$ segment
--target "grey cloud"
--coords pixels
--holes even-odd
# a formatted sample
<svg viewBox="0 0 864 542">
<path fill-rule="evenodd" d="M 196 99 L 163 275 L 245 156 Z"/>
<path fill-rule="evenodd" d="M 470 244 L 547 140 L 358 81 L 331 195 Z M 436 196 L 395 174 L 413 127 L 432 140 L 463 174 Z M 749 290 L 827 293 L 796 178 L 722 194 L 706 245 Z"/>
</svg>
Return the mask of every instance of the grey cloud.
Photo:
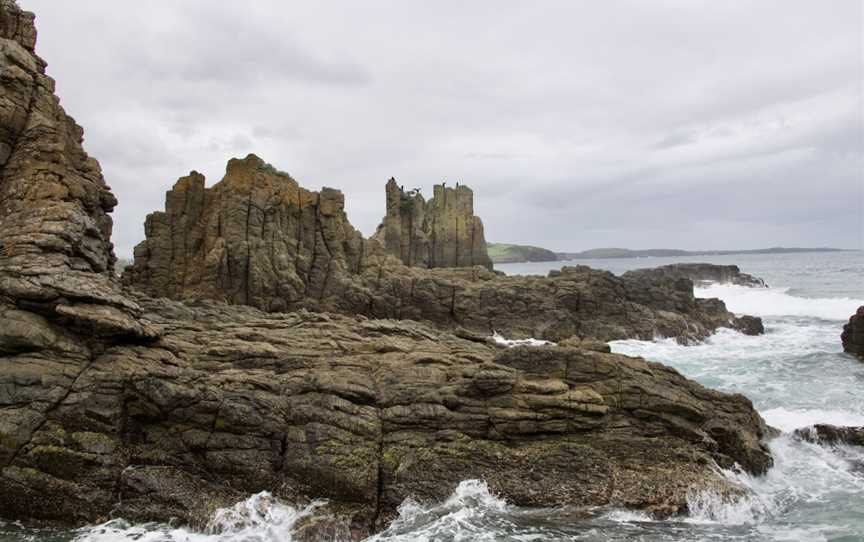
<svg viewBox="0 0 864 542">
<path fill-rule="evenodd" d="M 811 244 L 861 247 L 862 188 L 864 184 L 862 6 L 857 0 L 835 0 L 830 7 L 805 0 L 766 0 L 758 3 L 666 0 L 580 3 L 552 0 L 539 6 L 510 0 L 455 2 L 386 1 L 287 4 L 274 0 L 234 3 L 187 0 L 156 4 L 119 0 L 19 0 L 38 14 L 39 52 L 48 61 L 65 108 L 85 127 L 87 150 L 102 162 L 105 175 L 121 202 L 115 213 L 115 243 L 125 255 L 142 236 L 145 213 L 162 207 L 165 189 L 192 168 L 204 172 L 210 184 L 222 177 L 227 159 L 253 151 L 313 189 L 331 185 L 345 191 L 349 218 L 363 233 L 372 234 L 384 211 L 383 183 L 392 175 L 412 188 L 457 178 L 472 186 L 490 239 L 572 250 L 599 246 L 721 248 Z"/>
<path fill-rule="evenodd" d="M 663 149 L 693 143 L 696 139 L 696 134 L 679 133 L 681 132 L 668 135 L 650 146 L 653 149 Z"/>
</svg>

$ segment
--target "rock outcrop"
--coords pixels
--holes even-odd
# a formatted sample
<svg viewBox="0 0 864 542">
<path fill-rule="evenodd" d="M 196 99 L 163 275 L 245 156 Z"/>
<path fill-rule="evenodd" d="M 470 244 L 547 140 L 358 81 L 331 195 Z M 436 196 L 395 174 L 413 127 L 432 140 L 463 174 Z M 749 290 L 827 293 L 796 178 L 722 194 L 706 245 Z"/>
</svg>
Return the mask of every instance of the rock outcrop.
<svg viewBox="0 0 864 542">
<path fill-rule="evenodd" d="M 0 361 L 0 405 L 17 405 L 2 421 L 39 419 L 37 430 L 23 434 L 4 426 L 0 508 L 7 517 L 86 521 L 112 514 L 138 520 L 199 520 L 213 509 L 265 489 L 292 503 L 308 497 L 326 497 L 359 535 L 381 527 L 404 499 L 443 500 L 462 479 L 482 478 L 510 502 L 524 506 L 613 505 L 667 514 L 684 509 L 688 491 L 708 489 L 735 493 L 736 489 L 713 469 L 713 463 L 762 474 L 772 463 L 762 440 L 767 429 L 746 398 L 708 390 L 658 363 L 585 349 L 556 347 L 502 349 L 435 330 L 419 323 L 309 313 L 271 314 L 240 306 L 182 303 L 141 298 L 146 315 L 160 328 L 161 340 L 149 346 L 116 345 L 90 361 L 46 351 Z M 83 347 L 70 336 L 67 350 Z"/>
<path fill-rule="evenodd" d="M 851 316 L 848 323 L 844 325 L 841 335 L 841 340 L 844 351 L 854 355 L 864 360 L 864 305 L 857 309 L 856 314 Z"/>
<path fill-rule="evenodd" d="M 446 329 L 463 329 L 487 335 L 497 331 L 513 338 L 534 337 L 556 341 L 576 335 L 607 340 L 630 338 L 676 337 L 683 342 L 702 339 L 721 326 L 755 330 L 758 326 L 742 326 L 719 300 L 695 299 L 691 281 L 664 273 L 632 273 L 622 278 L 583 266 L 567 268 L 548 277 L 503 277 L 480 266 L 460 268 L 431 268 L 405 265 L 385 248 L 387 224 L 374 239 L 366 241 L 347 221 L 342 193 L 328 188 L 316 193 L 300 188 L 293 179 L 252 156 L 229 161 L 225 177 L 211 188 L 205 188 L 203 176 L 195 172 L 179 180 L 166 197 L 166 210 L 149 215 L 145 225 L 146 239 L 135 250 L 135 262 L 125 272 L 123 281 L 152 295 L 184 300 L 209 299 L 249 305 L 268 311 L 306 309 L 382 318 L 423 320 Z M 468 188 L 448 189 L 438 186 L 439 195 L 424 206 L 419 195 L 413 197 L 427 218 L 439 208 L 450 209 L 439 203 Z M 387 189 L 403 198 L 403 191 L 391 183 Z"/>
<path fill-rule="evenodd" d="M 826 424 L 817 424 L 812 426 L 795 430 L 794 434 L 798 437 L 809 442 L 831 446 L 842 444 L 858 446 L 864 446 L 864 427 L 843 427 Z"/>
<path fill-rule="evenodd" d="M 673 278 L 687 278 L 695 284 L 700 285 L 707 283 L 716 283 L 731 284 L 743 286 L 764 288 L 768 286 L 763 279 L 741 272 L 737 265 L 723 265 L 704 263 L 677 263 L 653 268 L 643 269 L 627 272 L 624 276 L 643 275 L 663 276 Z"/>
<path fill-rule="evenodd" d="M 433 198 L 426 201 L 418 189 L 407 192 L 392 178 L 386 183 L 386 214 L 374 238 L 384 246 L 386 253 L 400 259 L 405 265 L 429 268 L 472 267 L 477 265 L 492 269 L 492 262 L 488 255 L 482 220 L 474 215 L 473 192 L 469 187 L 463 185 L 449 188 L 444 184 L 433 186 Z"/>
<path fill-rule="evenodd" d="M 0 0 L 0 100 L 0 134 L 9 149 L 0 180 L 0 516 L 16 520 L 49 520 L 70 524 L 92 523 L 110 517 L 197 523 L 213 510 L 265 489 L 292 503 L 322 496 L 331 500 L 326 512 L 356 539 L 382 527 L 405 498 L 441 499 L 463 478 L 486 478 L 492 489 L 513 503 L 527 506 L 614 505 L 667 514 L 683 510 L 692 491 L 707 490 L 733 496 L 743 490 L 717 472 L 716 464 L 760 475 L 771 466 L 767 427 L 746 398 L 709 390 L 662 365 L 610 353 L 598 342 L 571 338 L 566 347 L 500 349 L 455 322 L 462 310 L 510 308 L 523 317 L 551 309 L 543 322 L 550 334 L 576 329 L 576 320 L 553 330 L 554 318 L 593 315 L 582 327 L 603 336 L 604 326 L 621 325 L 614 333 L 649 332 L 662 322 L 695 325 L 682 315 L 636 303 L 626 281 L 586 269 L 567 270 L 554 280 L 503 282 L 482 267 L 455 270 L 407 268 L 390 256 L 363 252 L 359 237 L 345 220 L 338 191 L 308 192 L 253 158 L 233 162 L 221 186 L 205 189 L 198 174 L 182 180 L 168 196 L 168 211 L 148 219 L 148 237 L 129 276 L 155 294 L 199 299 L 189 304 L 122 288 L 113 278 L 109 212 L 115 203 L 94 161 L 81 150 L 81 131 L 60 109 L 40 61 L 33 53 L 32 17 L 10 0 Z M 384 299 L 381 310 L 431 317 L 447 306 L 452 331 L 409 320 L 368 319 L 355 309 L 368 300 Z M 334 306 L 355 315 L 263 312 L 244 304 L 262 303 L 270 312 L 296 299 L 318 308 Z M 681 290 L 671 303 L 697 312 L 706 309 Z M 472 305 L 458 306 L 455 284 L 469 292 Z M 702 316 L 728 317 L 715 303 Z M 471 323 L 488 325 L 495 314 L 479 314 Z M 504 298 L 488 305 L 484 299 L 504 289 Z M 199 300 L 209 296 L 238 303 L 233 305 Z M 543 306 L 527 307 L 543 295 Z"/>
</svg>

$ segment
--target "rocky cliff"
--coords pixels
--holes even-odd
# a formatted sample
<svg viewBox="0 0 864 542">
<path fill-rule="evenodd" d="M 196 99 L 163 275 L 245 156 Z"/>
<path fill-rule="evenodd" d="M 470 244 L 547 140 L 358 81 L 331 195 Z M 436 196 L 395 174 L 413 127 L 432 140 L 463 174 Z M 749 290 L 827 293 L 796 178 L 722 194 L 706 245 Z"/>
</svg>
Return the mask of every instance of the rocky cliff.
<svg viewBox="0 0 864 542">
<path fill-rule="evenodd" d="M 205 188 L 203 176 L 195 172 L 179 180 L 167 194 L 165 211 L 149 215 L 145 225 L 146 239 L 135 250 L 135 262 L 125 272 L 123 281 L 149 294 L 177 299 L 211 299 L 252 306 L 268 311 L 306 309 L 365 315 L 371 317 L 429 321 L 444 329 L 463 329 L 486 336 L 497 331 L 513 337 L 536 337 L 555 341 L 574 336 L 604 339 L 675 337 L 684 342 L 702 339 L 721 326 L 753 330 L 727 311 L 721 301 L 695 299 L 691 282 L 666 272 L 636 273 L 624 278 L 582 266 L 566 269 L 549 277 L 503 277 L 480 266 L 456 268 L 408 266 L 390 253 L 401 245 L 409 262 L 418 254 L 433 254 L 441 244 L 402 243 L 425 235 L 407 220 L 412 235 L 388 234 L 393 223 L 386 221 L 374 239 L 364 240 L 346 219 L 342 193 L 326 188 L 320 194 L 302 189 L 292 178 L 253 156 L 229 161 L 225 177 L 211 188 Z M 456 190 L 438 186 L 436 196 L 426 204 L 418 194 L 413 195 L 415 217 L 423 223 L 439 224 L 429 218 L 440 212 L 459 223 L 470 217 L 470 190 L 461 186 Z M 389 204 L 406 196 L 393 182 L 388 184 Z M 465 212 L 451 215 L 455 200 Z M 431 252 L 417 252 L 417 247 L 428 247 Z"/>
<path fill-rule="evenodd" d="M 63 110 L 54 94 L 54 81 L 45 74 L 46 63 L 34 53 L 36 34 L 32 14 L 21 11 L 13 1 L 5 0 L 0 3 L 0 205 L 0 310 L 6 322 L 0 332 L 8 337 L 27 335 L 49 341 L 54 337 L 43 318 L 54 319 L 62 325 L 96 336 L 127 336 L 145 340 L 151 332 L 136 319 L 137 307 L 122 294 L 111 278 L 115 260 L 110 240 L 112 221 L 108 214 L 117 203 L 104 181 L 98 163 L 84 152 L 81 146 L 83 131 Z"/>
<path fill-rule="evenodd" d="M 528 506 L 615 505 L 665 514 L 685 511 L 689 493 L 706 489 L 733 498 L 743 490 L 717 472 L 717 465 L 763 474 L 773 462 L 763 441 L 769 430 L 745 397 L 708 390 L 659 364 L 600 351 L 588 341 L 569 340 L 568 347 L 502 349 L 459 327 L 447 332 L 420 322 L 301 311 L 288 314 L 199 300 L 192 305 L 121 288 L 110 273 L 113 262 L 108 214 L 114 202 L 96 163 L 81 150 L 81 130 L 60 109 L 40 60 L 32 53 L 32 17 L 10 0 L 0 0 L 0 97 L 4 104 L 0 132 L 9 151 L 0 176 L 0 240 L 0 516 L 16 520 L 52 520 L 68 524 L 91 523 L 118 516 L 136 520 L 199 522 L 213 510 L 264 489 L 293 504 L 322 496 L 331 500 L 324 512 L 355 540 L 383 526 L 404 498 L 441 499 L 463 478 L 486 478 L 492 490 L 514 503 Z M 280 302 L 267 288 L 278 288 L 283 303 L 320 297 L 352 308 L 362 292 L 381 300 L 385 290 L 399 290 L 383 306 L 409 299 L 408 312 L 441 305 L 458 315 L 454 283 L 471 291 L 476 306 L 506 285 L 481 267 L 461 271 L 458 278 L 445 276 L 445 270 L 409 269 L 385 254 L 369 265 L 341 211 L 341 197 L 336 191 L 306 192 L 283 173 L 272 171 L 253 158 L 232 162 L 221 185 L 206 190 L 199 174 L 181 180 L 168 197 L 167 210 L 148 219 L 149 235 L 131 276 L 156 293 L 213 295 L 239 303 Z M 512 281 L 505 301 L 518 308 L 526 289 L 547 297 L 552 319 L 584 312 L 653 329 L 662 311 L 645 308 L 626 318 L 607 312 L 627 294 L 626 283 L 579 269 L 537 284 Z M 343 291 L 330 290 L 340 271 L 345 273 Z"/>
<path fill-rule="evenodd" d="M 850 317 L 849 322 L 845 324 L 841 336 L 841 340 L 844 351 L 857 356 L 864 361 L 864 306 L 858 308 L 855 314 Z"/>
<path fill-rule="evenodd" d="M 466 186 L 447 187 L 443 184 L 433 186 L 433 197 L 427 202 L 418 189 L 407 192 L 392 177 L 386 185 L 386 214 L 374 238 L 382 243 L 387 253 L 400 259 L 405 265 L 430 268 L 443 267 L 471 267 L 477 265 L 492 269 L 492 262 L 488 255 L 482 222 L 480 218 L 474 215 L 472 190 Z"/>
</svg>

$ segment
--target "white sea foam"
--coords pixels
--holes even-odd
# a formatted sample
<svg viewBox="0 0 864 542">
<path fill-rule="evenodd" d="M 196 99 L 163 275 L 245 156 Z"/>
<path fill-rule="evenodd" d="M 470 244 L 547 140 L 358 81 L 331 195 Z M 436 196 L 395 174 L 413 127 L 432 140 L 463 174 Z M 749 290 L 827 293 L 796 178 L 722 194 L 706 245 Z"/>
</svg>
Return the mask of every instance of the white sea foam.
<svg viewBox="0 0 864 542">
<path fill-rule="evenodd" d="M 790 409 L 783 407 L 778 407 L 761 412 L 762 416 L 768 424 L 785 432 L 818 424 L 827 424 L 839 426 L 864 426 L 864 414 L 855 413 L 844 410 L 818 409 Z"/>
<path fill-rule="evenodd" d="M 96 526 L 80 529 L 73 542 L 116 542 L 130 540 L 141 542 L 289 542 L 294 540 L 294 530 L 298 521 L 312 515 L 325 501 L 316 501 L 302 508 L 295 508 L 280 502 L 267 492 L 260 492 L 230 507 L 217 510 L 210 519 L 204 530 L 199 532 L 186 528 L 176 528 L 168 525 L 155 523 L 133 524 L 123 520 L 112 520 Z"/>
<path fill-rule="evenodd" d="M 641 511 L 621 509 L 616 509 L 601 515 L 602 519 L 618 523 L 642 523 L 655 521 L 650 514 Z"/>
<path fill-rule="evenodd" d="M 705 298 L 719 298 L 724 301 L 730 311 L 740 314 L 747 314 L 757 316 L 807 316 L 830 320 L 847 320 L 859 306 L 864 305 L 864 300 L 848 298 L 806 298 L 789 294 L 790 288 L 752 288 L 728 284 L 712 284 L 706 287 L 695 288 L 695 296 Z"/>
<path fill-rule="evenodd" d="M 465 540 L 492 541 L 498 539 L 495 530 L 489 528 L 490 518 L 494 518 L 492 522 L 499 524 L 508 522 L 505 518 L 513 509 L 502 499 L 496 496 L 490 491 L 486 482 L 478 480 L 466 480 L 459 484 L 447 500 L 441 503 L 424 506 L 410 499 L 405 501 L 398 509 L 398 516 L 385 531 L 368 539 L 368 542 L 419 542 L 439 540 Z"/>
<path fill-rule="evenodd" d="M 508 339 L 504 337 L 497 332 L 495 332 L 491 338 L 498 344 L 509 347 L 524 346 L 532 346 L 532 347 L 548 345 L 556 345 L 552 342 L 533 338 L 523 339 Z"/>
</svg>

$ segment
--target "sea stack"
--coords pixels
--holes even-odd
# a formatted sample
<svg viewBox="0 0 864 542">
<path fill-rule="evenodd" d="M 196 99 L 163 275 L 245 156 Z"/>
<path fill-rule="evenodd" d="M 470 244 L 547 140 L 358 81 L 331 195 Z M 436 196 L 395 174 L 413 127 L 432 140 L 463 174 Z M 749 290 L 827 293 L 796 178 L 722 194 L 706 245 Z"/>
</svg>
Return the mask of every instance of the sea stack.
<svg viewBox="0 0 864 542">
<path fill-rule="evenodd" d="M 305 298 L 320 299 L 334 294 L 335 278 L 357 271 L 362 255 L 364 239 L 348 222 L 344 210 L 344 195 L 339 191 L 327 187 L 318 192 L 304 189 L 289 175 L 274 168 L 252 153 L 246 158 L 229 160 L 223 180 L 206 189 L 204 176 L 194 171 L 178 180 L 166 196 L 165 211 L 148 214 L 145 225 L 146 239 L 135 248 L 133 265 L 126 270 L 123 280 L 149 293 L 176 299 L 208 298 L 249 305 L 271 311 L 281 311 Z"/>
<path fill-rule="evenodd" d="M 388 253 L 400 259 L 405 265 L 431 268 L 444 267 L 469 267 L 477 265 L 492 269 L 492 261 L 488 256 L 482 220 L 474 214 L 473 191 L 467 186 L 447 187 L 444 183 L 434 186 L 432 199 L 426 201 L 418 189 L 406 191 L 391 177 L 386 186 L 386 215 L 375 236 L 382 243 Z"/>
</svg>

